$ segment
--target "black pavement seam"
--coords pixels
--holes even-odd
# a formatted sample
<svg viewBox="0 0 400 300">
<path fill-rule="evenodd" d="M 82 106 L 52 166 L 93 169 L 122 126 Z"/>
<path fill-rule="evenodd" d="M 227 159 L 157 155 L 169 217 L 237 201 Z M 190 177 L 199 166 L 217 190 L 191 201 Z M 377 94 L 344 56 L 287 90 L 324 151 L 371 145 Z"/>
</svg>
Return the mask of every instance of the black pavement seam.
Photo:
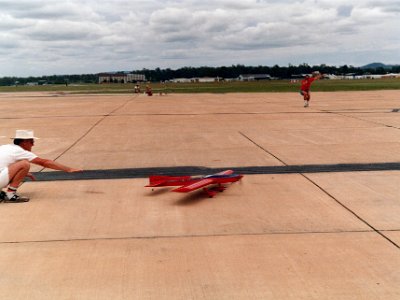
<svg viewBox="0 0 400 300">
<path fill-rule="evenodd" d="M 259 166 L 215 168 L 198 166 L 155 167 L 141 168 L 102 169 L 92 170 L 86 170 L 82 172 L 68 173 L 60 171 L 40 172 L 31 172 L 39 181 L 52 181 L 75 180 L 110 179 L 139 178 L 145 178 L 151 175 L 167 175 L 171 176 L 188 175 L 207 175 L 220 172 L 229 169 L 243 175 L 289 174 L 322 173 L 357 172 L 384 171 L 400 171 L 400 162 L 390 162 L 388 163 L 345 164 L 317 165 L 296 165 L 274 166 Z"/>
</svg>

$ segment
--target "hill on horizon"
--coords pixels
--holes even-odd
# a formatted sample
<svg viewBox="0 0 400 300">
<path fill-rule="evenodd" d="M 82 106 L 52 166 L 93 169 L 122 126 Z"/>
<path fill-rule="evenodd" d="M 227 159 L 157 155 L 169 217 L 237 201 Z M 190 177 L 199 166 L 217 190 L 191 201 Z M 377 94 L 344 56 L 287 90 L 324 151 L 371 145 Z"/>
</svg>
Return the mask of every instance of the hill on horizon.
<svg viewBox="0 0 400 300">
<path fill-rule="evenodd" d="M 362 69 L 376 69 L 378 68 L 389 69 L 393 67 L 400 66 L 398 65 L 387 65 L 383 63 L 378 62 L 374 62 L 360 67 Z"/>
</svg>

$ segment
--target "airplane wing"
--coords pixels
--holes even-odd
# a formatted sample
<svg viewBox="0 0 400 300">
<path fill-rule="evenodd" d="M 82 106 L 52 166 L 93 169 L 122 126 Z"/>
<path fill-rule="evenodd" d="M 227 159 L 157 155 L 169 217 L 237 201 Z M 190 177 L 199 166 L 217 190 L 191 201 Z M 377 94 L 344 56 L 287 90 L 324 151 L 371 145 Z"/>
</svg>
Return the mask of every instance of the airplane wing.
<svg viewBox="0 0 400 300">
<path fill-rule="evenodd" d="M 184 185 L 176 189 L 175 189 L 171 191 L 178 192 L 190 192 L 198 189 L 203 187 L 214 183 L 215 182 L 214 179 L 209 178 L 209 179 L 206 178 L 194 183 L 188 185 Z"/>
<path fill-rule="evenodd" d="M 157 181 L 153 181 L 144 187 L 155 187 L 160 186 L 166 182 L 165 180 L 161 180 Z"/>
<path fill-rule="evenodd" d="M 156 175 L 152 175 L 150 176 L 149 177 L 149 184 L 144 187 L 148 187 L 169 186 L 180 186 L 185 183 L 185 181 L 189 180 L 192 176 L 172 176 Z"/>
<path fill-rule="evenodd" d="M 221 176 L 234 174 L 233 173 L 235 172 L 232 170 L 226 170 L 218 173 L 205 176 L 204 178 L 209 178 Z"/>
<path fill-rule="evenodd" d="M 230 175 L 234 173 L 234 171 L 232 170 L 226 170 L 224 171 L 223 171 L 219 173 L 215 174 L 216 175 Z"/>
</svg>

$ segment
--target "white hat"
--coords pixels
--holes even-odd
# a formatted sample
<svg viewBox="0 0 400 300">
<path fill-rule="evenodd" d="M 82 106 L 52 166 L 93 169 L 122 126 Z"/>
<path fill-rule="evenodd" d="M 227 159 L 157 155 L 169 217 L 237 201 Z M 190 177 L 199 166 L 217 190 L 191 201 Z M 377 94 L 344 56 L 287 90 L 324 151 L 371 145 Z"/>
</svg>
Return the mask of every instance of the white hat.
<svg viewBox="0 0 400 300">
<path fill-rule="evenodd" d="M 33 131 L 34 130 L 16 130 L 16 134 L 14 138 L 11 139 L 40 139 L 36 137 L 35 138 Z"/>
</svg>

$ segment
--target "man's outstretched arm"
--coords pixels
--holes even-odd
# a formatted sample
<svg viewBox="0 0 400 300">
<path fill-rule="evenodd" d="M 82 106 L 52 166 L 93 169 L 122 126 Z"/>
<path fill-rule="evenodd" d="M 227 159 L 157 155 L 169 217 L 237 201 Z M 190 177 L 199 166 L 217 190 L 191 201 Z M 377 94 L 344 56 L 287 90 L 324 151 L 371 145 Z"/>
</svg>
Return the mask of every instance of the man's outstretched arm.
<svg viewBox="0 0 400 300">
<path fill-rule="evenodd" d="M 59 163 L 49 159 L 45 159 L 37 157 L 35 159 L 31 160 L 31 164 L 32 163 L 39 165 L 43 167 L 52 169 L 57 170 L 59 170 L 71 173 L 72 172 L 78 172 L 83 171 L 82 169 L 72 168 Z"/>
</svg>

